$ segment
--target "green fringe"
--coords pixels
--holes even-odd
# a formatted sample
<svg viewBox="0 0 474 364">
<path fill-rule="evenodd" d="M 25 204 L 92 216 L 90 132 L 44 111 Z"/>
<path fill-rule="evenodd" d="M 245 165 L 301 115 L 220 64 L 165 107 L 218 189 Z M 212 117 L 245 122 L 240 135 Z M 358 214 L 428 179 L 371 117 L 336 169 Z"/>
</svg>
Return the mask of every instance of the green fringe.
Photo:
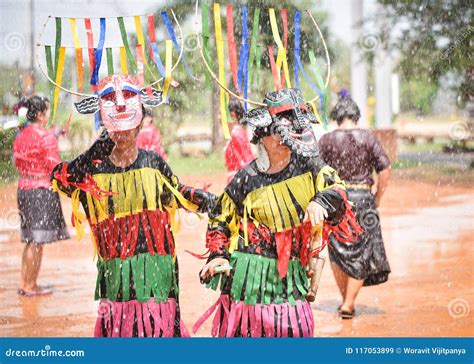
<svg viewBox="0 0 474 364">
<path fill-rule="evenodd" d="M 121 300 L 126 301 L 130 300 L 130 289 L 132 281 L 136 297 L 139 302 L 146 302 L 152 297 L 158 302 L 167 302 L 171 291 L 178 293 L 177 281 L 175 275 L 175 264 L 171 255 L 152 255 L 145 253 L 124 259 L 117 258 L 110 260 L 101 260 L 97 261 L 98 275 L 96 284 L 95 299 L 103 298 L 104 292 L 107 299 L 117 301 L 120 288 L 122 288 L 122 295 Z M 101 291 L 101 282 L 105 279 L 105 292 Z"/>
<path fill-rule="evenodd" d="M 290 259 L 286 277 L 282 280 L 278 277 L 277 260 L 257 255 L 238 252 L 233 252 L 231 256 L 230 263 L 234 270 L 234 274 L 230 292 L 232 301 L 241 301 L 242 297 L 245 304 L 256 305 L 258 296 L 260 296 L 260 304 L 282 303 L 286 300 L 293 306 L 296 302 L 296 298 L 294 295 L 295 288 L 303 298 L 308 293 L 308 281 L 305 270 L 298 259 Z M 216 274 L 206 287 L 216 290 L 219 286 L 222 291 L 228 277 L 223 274 Z"/>
</svg>

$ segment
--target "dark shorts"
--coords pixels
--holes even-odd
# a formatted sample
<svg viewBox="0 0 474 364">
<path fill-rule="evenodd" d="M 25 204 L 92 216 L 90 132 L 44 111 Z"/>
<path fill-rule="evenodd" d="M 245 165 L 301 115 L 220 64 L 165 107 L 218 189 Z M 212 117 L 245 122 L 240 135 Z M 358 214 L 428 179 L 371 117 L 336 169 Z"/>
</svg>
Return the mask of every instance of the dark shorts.
<svg viewBox="0 0 474 364">
<path fill-rule="evenodd" d="M 58 193 L 48 189 L 42 188 L 35 188 L 37 189 L 25 190 L 19 189 L 17 195 L 18 206 L 21 222 L 21 241 L 27 243 L 50 243 L 55 241 L 69 239 L 70 237 L 67 229 L 62 210 Z"/>
</svg>

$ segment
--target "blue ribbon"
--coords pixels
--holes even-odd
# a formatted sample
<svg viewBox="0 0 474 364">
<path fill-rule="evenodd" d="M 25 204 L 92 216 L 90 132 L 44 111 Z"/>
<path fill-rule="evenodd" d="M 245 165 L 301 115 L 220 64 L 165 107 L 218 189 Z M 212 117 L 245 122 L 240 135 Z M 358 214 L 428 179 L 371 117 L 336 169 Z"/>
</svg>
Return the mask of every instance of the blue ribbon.
<svg viewBox="0 0 474 364">
<path fill-rule="evenodd" d="M 166 72 L 163 64 L 160 58 L 157 45 L 156 42 L 152 42 L 151 45 L 154 57 L 154 60 L 160 73 L 162 77 L 165 77 L 166 76 Z"/>
<path fill-rule="evenodd" d="M 100 35 L 98 47 L 94 49 L 95 63 L 94 70 L 91 78 L 91 82 L 89 82 L 93 85 L 97 85 L 99 80 L 100 79 L 98 79 L 102 56 L 105 39 L 106 31 L 106 19 L 104 18 L 100 18 Z"/>
<path fill-rule="evenodd" d="M 295 58 L 294 67 L 294 74 L 296 87 L 299 89 L 300 88 L 300 84 L 298 70 L 298 66 L 300 58 L 300 25 L 301 15 L 299 10 L 296 10 L 295 15 L 294 23 L 295 28 L 294 43 L 294 60 Z"/>
<path fill-rule="evenodd" d="M 178 42 L 173 29 L 172 27 L 166 11 L 161 11 L 161 16 L 165 24 L 172 41 L 176 48 L 179 54 L 180 52 L 181 54 L 181 49 Z M 194 80 L 198 80 L 191 72 L 188 66 L 183 53 L 182 58 L 183 64 L 186 71 L 189 76 Z"/>
<path fill-rule="evenodd" d="M 97 85 L 99 81 L 99 72 L 105 40 L 106 30 L 106 18 L 100 18 L 100 35 L 99 40 L 98 47 L 94 49 L 94 53 L 95 61 L 94 69 L 91 78 L 91 82 L 90 80 L 91 85 Z M 100 115 L 98 111 L 94 115 L 94 122 L 95 130 L 98 130 L 100 127 Z M 97 94 L 97 91 L 94 93 Z"/>
<path fill-rule="evenodd" d="M 310 78 L 307 74 L 303 67 L 300 56 L 300 23 L 301 15 L 299 9 L 295 13 L 295 44 L 294 55 L 295 59 L 294 66 L 294 70 L 296 87 L 300 89 L 300 84 L 298 72 L 298 68 L 300 70 L 304 78 L 308 83 L 313 90 L 319 95 L 320 107 L 322 111 L 324 103 L 324 95 L 322 91 L 312 82 Z M 328 123 L 324 115 L 326 113 L 322 113 L 323 115 L 323 122 Z"/>
<path fill-rule="evenodd" d="M 240 50 L 240 56 L 238 70 L 238 78 L 237 82 L 240 90 L 244 90 L 244 98 L 247 98 L 248 88 L 248 59 L 249 55 L 248 32 L 247 15 L 248 15 L 246 6 L 242 6 L 242 40 Z M 244 105 L 245 110 L 247 110 L 247 102 Z M 242 77 L 243 79 L 243 86 L 242 83 Z"/>
</svg>

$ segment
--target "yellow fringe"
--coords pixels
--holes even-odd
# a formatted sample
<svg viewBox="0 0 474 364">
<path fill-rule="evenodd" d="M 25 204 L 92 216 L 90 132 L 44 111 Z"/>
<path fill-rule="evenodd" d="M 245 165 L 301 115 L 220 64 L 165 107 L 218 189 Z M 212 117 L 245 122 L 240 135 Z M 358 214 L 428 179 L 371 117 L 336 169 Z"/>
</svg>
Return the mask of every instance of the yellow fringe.
<svg viewBox="0 0 474 364">
<path fill-rule="evenodd" d="M 193 212 L 197 211 L 198 206 L 185 199 L 183 195 L 177 190 L 178 182 L 177 178 L 173 178 L 172 184 L 158 170 L 150 168 L 139 169 L 117 174 L 97 174 L 93 176 L 94 180 L 101 189 L 112 192 L 113 196 L 106 196 L 100 199 L 87 195 L 90 216 L 93 223 L 99 223 L 105 220 L 109 217 L 109 199 L 111 198 L 113 202 L 114 212 L 114 217 L 119 218 L 139 213 L 143 211 L 143 198 L 145 198 L 148 210 L 152 211 L 157 209 L 164 211 L 160 198 L 166 186 L 176 198 L 172 199 L 171 206 L 165 207 L 165 209 L 174 215 L 177 208 L 176 199 L 185 208 Z M 178 230 L 180 226 L 175 224 L 175 228 Z"/>
<path fill-rule="evenodd" d="M 234 202 L 225 191 L 220 197 L 218 202 L 221 207 L 221 214 L 210 220 L 210 226 L 215 228 L 221 224 L 225 224 L 229 230 L 231 234 L 229 241 L 229 246 L 228 250 L 232 253 L 233 251 L 238 249 L 239 230 L 240 224 L 240 217 L 237 213 L 237 208 Z"/>
<path fill-rule="evenodd" d="M 317 192 L 321 192 L 327 189 L 337 186 L 343 189 L 345 189 L 345 185 L 344 181 L 342 181 L 335 170 L 331 167 L 327 165 L 326 164 L 319 172 L 316 179 L 316 188 Z M 331 184 L 327 184 L 326 180 L 327 176 L 328 178 L 333 177 L 335 181 L 335 183 Z"/>
<path fill-rule="evenodd" d="M 291 194 L 304 212 L 311 199 L 315 194 L 315 188 L 311 171 L 302 175 L 297 176 L 270 186 L 265 186 L 251 192 L 244 201 L 244 236 L 247 219 L 252 219 L 255 224 L 258 220 L 272 231 L 277 232 L 283 231 L 294 226 L 298 226 L 302 223 L 291 197 Z"/>
</svg>

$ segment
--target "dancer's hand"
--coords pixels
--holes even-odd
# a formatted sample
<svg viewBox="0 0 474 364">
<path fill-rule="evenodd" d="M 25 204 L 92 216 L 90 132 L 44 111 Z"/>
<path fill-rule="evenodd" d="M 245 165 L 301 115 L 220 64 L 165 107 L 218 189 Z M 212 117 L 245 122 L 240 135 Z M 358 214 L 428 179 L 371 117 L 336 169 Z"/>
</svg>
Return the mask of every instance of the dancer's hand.
<svg viewBox="0 0 474 364">
<path fill-rule="evenodd" d="M 221 266 L 229 265 L 229 261 L 227 259 L 221 258 L 215 258 L 208 263 L 204 266 L 200 273 L 200 277 L 204 279 L 214 276 L 217 272 L 215 270 L 216 267 Z M 228 276 L 230 275 L 230 270 L 228 270 L 223 272 Z"/>
<path fill-rule="evenodd" d="M 306 212 L 304 219 L 304 223 L 305 222 L 309 220 L 311 221 L 312 226 L 321 226 L 323 223 L 324 219 L 328 217 L 328 214 L 326 209 L 316 202 L 312 201 L 307 207 Z"/>
</svg>

